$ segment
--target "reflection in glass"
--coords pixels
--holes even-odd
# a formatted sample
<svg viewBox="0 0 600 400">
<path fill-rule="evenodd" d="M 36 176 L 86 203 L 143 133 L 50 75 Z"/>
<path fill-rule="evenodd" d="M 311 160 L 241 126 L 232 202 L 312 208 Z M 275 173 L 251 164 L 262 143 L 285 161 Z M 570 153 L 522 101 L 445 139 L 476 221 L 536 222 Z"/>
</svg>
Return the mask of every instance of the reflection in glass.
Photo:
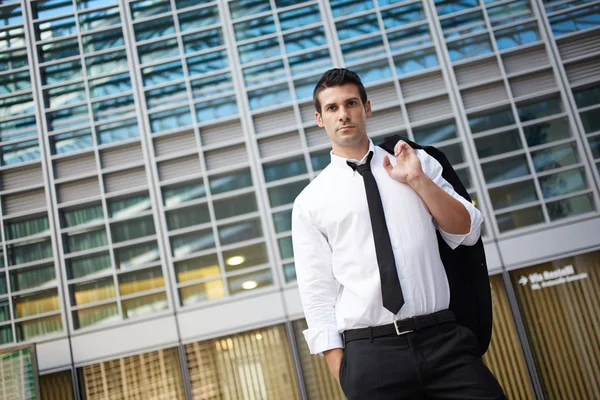
<svg viewBox="0 0 600 400">
<path fill-rule="evenodd" d="M 112 269 L 111 261 L 108 252 L 102 252 L 97 254 L 81 257 L 66 260 L 67 275 L 68 279 L 75 279 L 88 276 L 104 274 Z"/>
<path fill-rule="evenodd" d="M 194 225 L 210 222 L 210 217 L 207 204 L 201 204 L 180 209 L 168 211 L 166 212 L 167 228 L 171 230 L 179 229 Z"/>
<path fill-rule="evenodd" d="M 180 288 L 179 291 L 181 305 L 185 306 L 196 303 L 221 298 L 225 296 L 225 288 L 222 279 L 216 279 Z"/>
<path fill-rule="evenodd" d="M 45 266 L 25 269 L 18 269 L 10 272 L 11 291 L 14 292 L 32 289 L 41 289 L 51 287 L 56 285 L 56 281 L 55 268 L 53 264 Z M 4 274 L 1 271 L 0 274 Z"/>
<path fill-rule="evenodd" d="M 272 272 L 270 268 L 263 270 L 255 271 L 249 273 L 228 277 L 228 288 L 231 295 L 266 286 L 273 284 Z"/>
<path fill-rule="evenodd" d="M 102 305 L 78 310 L 73 312 L 73 321 L 76 329 L 84 328 L 90 326 L 103 323 L 119 321 L 121 319 L 118 313 L 118 308 L 115 302 L 110 304 Z"/>
<path fill-rule="evenodd" d="M 502 214 L 496 216 L 496 219 L 500 232 L 503 232 L 544 222 L 543 214 L 540 205 L 531 207 Z"/>
<path fill-rule="evenodd" d="M 25 321 L 16 323 L 15 326 L 17 341 L 22 341 L 29 340 L 35 337 L 63 331 L 62 320 L 61 315 L 56 315 L 43 318 Z"/>
<path fill-rule="evenodd" d="M 165 207 L 171 207 L 192 200 L 204 197 L 205 195 L 205 189 L 204 184 L 201 182 L 194 182 L 188 183 L 183 186 L 171 186 L 163 188 L 163 199 Z"/>
<path fill-rule="evenodd" d="M 592 195 L 588 193 L 582 195 L 547 203 L 547 207 L 550 218 L 552 221 L 593 211 L 596 210 Z"/>
<path fill-rule="evenodd" d="M 549 198 L 566 194 L 577 191 L 587 189 L 587 183 L 583 169 L 571 169 L 571 170 L 560 172 L 555 174 L 547 175 L 540 177 L 539 180 L 541 188 L 544 198 Z"/>
<path fill-rule="evenodd" d="M 263 243 L 260 243 L 229 250 L 223 251 L 223 258 L 225 261 L 225 269 L 227 272 L 231 272 L 259 265 L 266 264 L 268 261 L 265 244 Z"/>
<path fill-rule="evenodd" d="M 127 296 L 136 293 L 164 287 L 164 279 L 162 273 L 161 266 L 148 269 L 139 270 L 124 274 L 120 274 L 118 277 L 119 285 L 119 291 L 121 296 Z"/>
<path fill-rule="evenodd" d="M 214 200 L 213 205 L 216 219 L 223 219 L 245 214 L 257 211 L 256 197 L 254 192 L 221 200 Z"/>
<path fill-rule="evenodd" d="M 254 219 L 220 226 L 218 229 L 220 241 L 222 245 L 225 245 L 261 237 L 263 233 L 260 219 Z"/>
<path fill-rule="evenodd" d="M 489 189 L 490 198 L 494 209 L 500 209 L 539 200 L 532 180 L 527 180 L 508 185 Z"/>
<path fill-rule="evenodd" d="M 158 248 L 156 242 L 152 240 L 152 242 L 121 248 L 115 249 L 115 257 L 118 268 L 123 269 L 134 268 L 160 259 Z"/>
<path fill-rule="evenodd" d="M 530 173 L 525 155 L 518 155 L 515 156 L 482 164 L 482 169 L 486 182 L 491 183 L 499 182 L 505 180 L 519 177 L 527 175 Z"/>
<path fill-rule="evenodd" d="M 169 307 L 165 292 L 161 292 L 131 299 L 124 300 L 122 303 L 124 316 L 126 318 L 133 318 L 142 316 L 165 310 Z"/>
<path fill-rule="evenodd" d="M 174 257 L 182 257 L 188 254 L 214 247 L 215 245 L 215 240 L 213 234 L 212 229 L 207 229 L 205 230 L 199 231 L 181 235 L 173 236 L 171 239 L 171 243 L 172 253 Z"/>
<path fill-rule="evenodd" d="M 70 286 L 71 300 L 71 305 L 78 306 L 114 298 L 116 293 L 112 276 L 104 279 L 95 281 L 88 283 L 75 284 Z"/>
<path fill-rule="evenodd" d="M 292 203 L 308 183 L 308 181 L 302 180 L 300 181 L 274 187 L 268 189 L 268 193 L 271 207 L 277 207 L 286 204 Z"/>
<path fill-rule="evenodd" d="M 218 258 L 216 254 L 209 254 L 211 255 L 202 256 L 176 262 L 174 264 L 176 275 L 177 282 L 184 282 L 191 281 L 219 276 L 221 272 L 220 270 Z"/>
</svg>

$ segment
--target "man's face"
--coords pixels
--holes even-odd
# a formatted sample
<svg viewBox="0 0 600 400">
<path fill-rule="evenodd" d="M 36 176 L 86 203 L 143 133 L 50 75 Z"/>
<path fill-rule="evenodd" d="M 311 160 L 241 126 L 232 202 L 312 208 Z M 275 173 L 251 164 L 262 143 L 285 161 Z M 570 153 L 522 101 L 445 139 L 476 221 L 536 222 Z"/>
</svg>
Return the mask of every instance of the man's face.
<svg viewBox="0 0 600 400">
<path fill-rule="evenodd" d="M 367 141 L 366 128 L 366 120 L 371 114 L 370 102 L 367 100 L 366 105 L 361 102 L 358 86 L 351 84 L 347 84 L 328 88 L 320 92 L 318 96 L 321 106 L 321 112 L 315 114 L 317 122 L 320 127 L 324 127 L 331 141 L 334 154 L 342 153 L 344 148 L 351 148 L 362 145 Z"/>
</svg>

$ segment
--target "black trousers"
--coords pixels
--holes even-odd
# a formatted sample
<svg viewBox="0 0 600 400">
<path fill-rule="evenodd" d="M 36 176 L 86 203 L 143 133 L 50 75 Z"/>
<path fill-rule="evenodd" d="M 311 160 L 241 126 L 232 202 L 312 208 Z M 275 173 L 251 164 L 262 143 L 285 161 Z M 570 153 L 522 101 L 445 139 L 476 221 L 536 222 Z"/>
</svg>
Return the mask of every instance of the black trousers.
<svg viewBox="0 0 600 400">
<path fill-rule="evenodd" d="M 468 329 L 453 322 L 443 324 L 398 336 L 358 340 L 347 342 L 340 370 L 340 380 L 343 391 L 349 400 L 449 399 L 506 399 L 503 391 L 496 379 L 484 364 L 479 354 L 476 336 Z"/>
</svg>

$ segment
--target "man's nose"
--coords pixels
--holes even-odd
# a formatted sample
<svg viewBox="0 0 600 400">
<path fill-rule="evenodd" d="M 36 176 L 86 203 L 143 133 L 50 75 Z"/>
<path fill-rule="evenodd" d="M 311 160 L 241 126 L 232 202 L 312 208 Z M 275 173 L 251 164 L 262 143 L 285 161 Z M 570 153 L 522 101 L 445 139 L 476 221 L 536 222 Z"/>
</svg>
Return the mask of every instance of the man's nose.
<svg viewBox="0 0 600 400">
<path fill-rule="evenodd" d="M 346 109 L 342 107 L 340 107 L 339 112 L 339 119 L 342 123 L 343 122 L 349 119 L 349 114 L 348 114 Z"/>
</svg>

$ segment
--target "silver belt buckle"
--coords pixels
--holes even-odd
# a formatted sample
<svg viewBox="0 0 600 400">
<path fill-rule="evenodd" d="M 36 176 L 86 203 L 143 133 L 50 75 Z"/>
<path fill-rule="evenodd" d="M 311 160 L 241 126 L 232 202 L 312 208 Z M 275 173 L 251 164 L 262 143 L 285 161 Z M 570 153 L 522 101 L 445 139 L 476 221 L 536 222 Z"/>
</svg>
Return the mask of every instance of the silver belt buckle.
<svg viewBox="0 0 600 400">
<path fill-rule="evenodd" d="M 396 319 L 394 319 L 393 323 L 395 327 L 396 332 L 398 336 L 403 335 L 409 333 L 414 331 L 412 330 L 400 331 L 398 326 L 397 324 L 398 320 Z"/>
</svg>

